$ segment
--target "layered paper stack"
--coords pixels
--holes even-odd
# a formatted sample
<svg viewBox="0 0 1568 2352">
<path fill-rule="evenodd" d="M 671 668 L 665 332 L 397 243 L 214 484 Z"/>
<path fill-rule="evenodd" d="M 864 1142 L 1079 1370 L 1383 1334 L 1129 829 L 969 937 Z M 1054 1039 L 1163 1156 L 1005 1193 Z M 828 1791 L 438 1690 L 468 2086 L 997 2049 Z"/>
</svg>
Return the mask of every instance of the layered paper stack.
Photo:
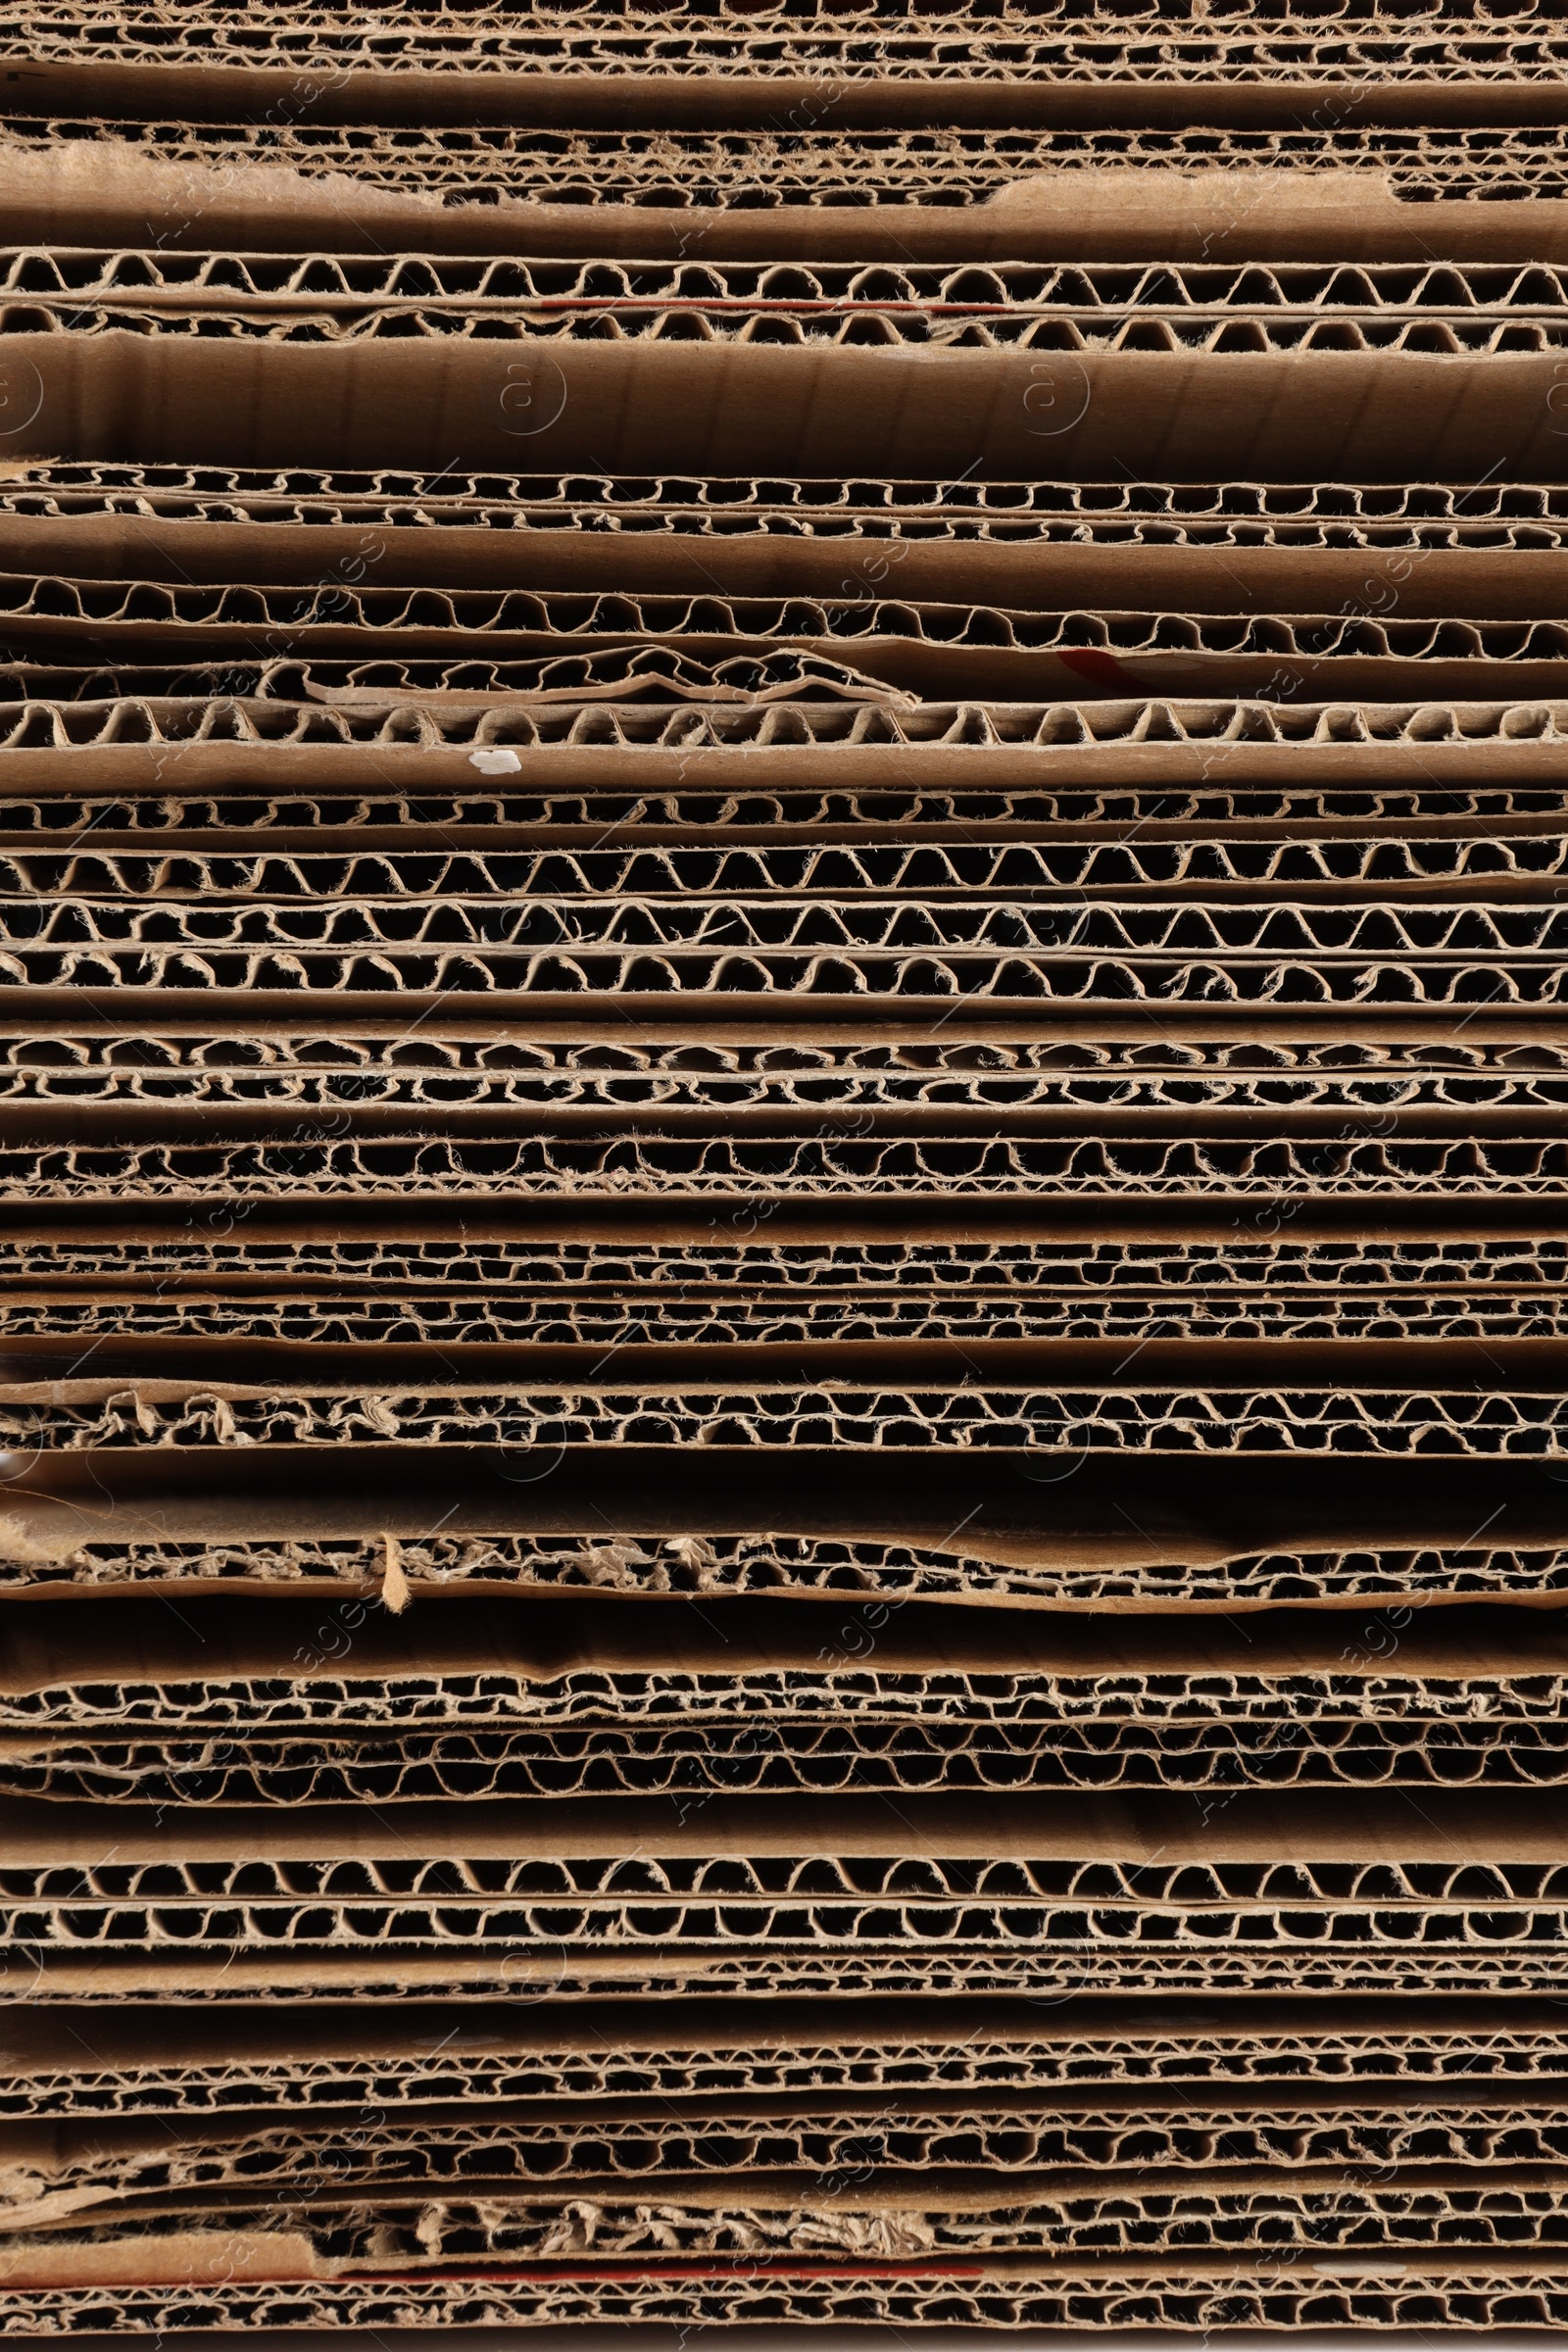
<svg viewBox="0 0 1568 2352">
<path fill-rule="evenodd" d="M 1561 23 L 1525 9 L 1258 8 L 298 10 L 169 4 L 6 21 L 0 342 L 0 2331 L 657 2320 L 1191 2329 L 1568 2324 L 1568 157 Z"/>
</svg>

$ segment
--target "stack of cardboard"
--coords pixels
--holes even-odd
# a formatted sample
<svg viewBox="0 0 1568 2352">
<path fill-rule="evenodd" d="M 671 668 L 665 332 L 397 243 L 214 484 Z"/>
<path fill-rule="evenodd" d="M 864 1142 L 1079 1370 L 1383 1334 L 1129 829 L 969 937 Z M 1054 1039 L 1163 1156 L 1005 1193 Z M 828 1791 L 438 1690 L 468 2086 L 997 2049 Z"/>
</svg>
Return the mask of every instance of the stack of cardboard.
<svg viewBox="0 0 1568 2352">
<path fill-rule="evenodd" d="M 1183 2328 L 1568 2324 L 1568 166 L 1561 27 L 1525 8 L 863 10 L 334 10 L 170 1 L 6 21 L 0 398 L 0 2330 L 772 2319 Z"/>
</svg>

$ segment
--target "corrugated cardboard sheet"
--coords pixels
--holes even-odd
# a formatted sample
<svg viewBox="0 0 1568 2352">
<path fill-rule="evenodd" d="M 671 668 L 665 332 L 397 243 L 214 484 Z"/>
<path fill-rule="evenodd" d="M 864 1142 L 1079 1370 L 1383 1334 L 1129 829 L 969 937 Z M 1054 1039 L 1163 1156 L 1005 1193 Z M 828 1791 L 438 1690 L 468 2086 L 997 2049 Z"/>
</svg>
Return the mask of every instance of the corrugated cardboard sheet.
<svg viewBox="0 0 1568 2352">
<path fill-rule="evenodd" d="M 1539 10 L 1351 2 L 1326 21 L 1244 8 L 333 10 L 192 4 L 6 17 L 0 31 L 0 2333 L 662 2320 L 1134 2328 L 1563 2327 L 1568 2301 L 1568 46 Z"/>
</svg>

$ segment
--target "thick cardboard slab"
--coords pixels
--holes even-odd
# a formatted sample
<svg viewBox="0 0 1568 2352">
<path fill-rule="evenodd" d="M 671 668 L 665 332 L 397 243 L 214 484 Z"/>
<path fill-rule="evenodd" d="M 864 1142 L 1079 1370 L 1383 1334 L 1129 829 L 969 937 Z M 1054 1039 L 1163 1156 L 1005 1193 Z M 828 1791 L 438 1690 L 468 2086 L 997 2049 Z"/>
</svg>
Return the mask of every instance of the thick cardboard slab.
<svg viewBox="0 0 1568 2352">
<path fill-rule="evenodd" d="M 1514 2089 L 1524 2105 L 1561 2075 L 1565 2052 L 1560 2014 L 1550 2000 L 1272 1999 L 1241 1991 L 1217 2006 L 1143 1993 L 1117 2000 L 1073 1995 L 1049 2006 L 998 1996 L 799 2002 L 687 2001 L 466 2005 L 456 2021 L 441 2006 L 96 2007 L 86 2041 L 61 2009 L 0 2011 L 7 2115 L 223 2117 L 228 2111 L 267 2106 L 279 2117 L 340 2103 L 374 2108 L 432 2101 L 577 2101 L 583 2113 L 604 2095 L 679 2098 L 748 2092 L 874 2093 L 887 2102 L 928 2086 L 1003 2089 L 1185 2086 L 1193 2099 L 1277 2082 L 1284 2097 L 1310 2083 L 1349 2101 L 1358 2082 L 1409 2082 L 1415 2090 Z"/>
<path fill-rule="evenodd" d="M 538 129 L 486 122 L 456 128 L 281 122 L 207 123 L 12 115 L 6 132 L 24 153 L 67 155 L 93 141 L 98 200 L 107 198 L 109 172 L 155 163 L 166 175 L 221 166 L 259 195 L 262 174 L 285 166 L 321 195 L 348 182 L 362 197 L 393 192 L 463 208 L 589 206 L 612 220 L 625 208 L 688 214 L 684 227 L 700 232 L 708 216 L 782 215 L 807 207 L 835 226 L 846 207 L 861 213 L 861 234 L 878 235 L 896 208 L 916 238 L 941 230 L 921 218 L 930 209 L 968 211 L 1043 185 L 1048 197 L 1065 173 L 1085 172 L 1102 180 L 1134 174 L 1180 206 L 1183 184 L 1197 180 L 1199 196 L 1219 174 L 1234 185 L 1265 173 L 1310 190 L 1331 174 L 1376 203 L 1462 205 L 1500 190 L 1516 202 L 1560 200 L 1565 188 L 1560 144 L 1527 128 L 1357 125 L 1353 107 L 1283 129 L 1183 126 L 861 130 L 847 137 L 830 126 L 785 130 Z M 281 204 L 309 199 L 270 176 Z M 226 201 L 234 181 L 210 195 Z M 808 241 L 811 223 L 792 223 Z"/>
<path fill-rule="evenodd" d="M 229 160 L 173 161 L 107 137 L 31 149 L 13 135 L 5 141 L 13 232 L 47 245 L 134 244 L 153 226 L 164 248 L 286 249 L 291 241 L 342 252 L 579 254 L 590 242 L 596 256 L 889 260 L 907 258 L 1286 260 L 1562 260 L 1567 239 L 1560 201 L 1526 196 L 1507 208 L 1452 202 L 1411 206 L 1378 169 L 1343 171 L 1027 168 L 1008 155 L 986 203 L 778 204 L 776 190 L 799 161 L 762 154 L 752 172 L 725 159 L 743 202 L 692 201 L 690 161 L 662 203 L 592 202 L 517 201 L 517 182 L 542 176 L 538 160 L 518 156 L 482 202 L 433 203 L 418 184 L 397 189 L 361 177 L 352 148 L 334 155 L 335 171 L 290 137 L 303 114 L 296 106 L 272 111 L 279 149 L 298 157 L 292 169 L 252 145 L 250 104 L 228 114 Z M 1013 81 L 1005 92 L 947 82 L 943 109 L 958 105 L 980 128 L 989 95 L 995 122 L 1051 121 L 1046 90 Z M 843 81 L 824 122 L 837 132 L 887 127 L 908 109 L 896 85 L 865 93 Z M 538 122 L 552 131 L 625 104 L 624 85 L 555 82 Z M 541 96 L 540 84 L 507 80 L 473 92 L 474 121 L 525 120 Z M 788 90 L 759 91 L 726 76 L 729 117 L 775 132 Z M 670 78 L 643 100 L 650 111 L 632 124 L 679 122 L 706 93 Z M 1126 136 L 1133 118 L 1176 94 L 1147 84 L 1118 92 L 1116 128 Z M 187 68 L 179 74 L 172 118 L 190 122 L 203 77 Z M 73 93 L 34 67 L 35 104 L 69 102 Z M 1097 93 L 1083 85 L 1052 94 L 1085 119 Z M 315 147 L 332 115 L 329 90 L 308 109 Z M 840 171 L 863 193 L 865 155 L 853 147 Z M 1361 89 L 1354 112 L 1362 120 L 1392 93 Z M 435 143 L 424 189 L 452 161 Z M 1216 87 L 1197 113 L 1222 116 L 1226 92 Z M 1509 111 L 1493 92 L 1483 106 L 1494 122 Z M 115 90 L 108 75 L 94 93 L 94 113 Z M 1278 107 L 1259 90 L 1254 114 Z M 755 178 L 774 200 L 757 207 Z"/>
<path fill-rule="evenodd" d="M 1560 119 L 1542 80 L 1473 59 L 1461 41 L 1449 59 L 1423 26 L 1421 56 L 1439 71 L 1424 74 L 1416 58 L 1392 54 L 1377 78 L 1352 76 L 1337 50 L 1323 67 L 1289 41 L 1258 70 L 1259 24 L 1244 20 L 1235 40 L 1156 80 L 1106 52 L 1102 30 L 1080 58 L 1053 32 L 1018 44 L 1006 77 L 995 75 L 988 39 L 969 18 L 931 19 L 903 35 L 882 32 L 872 58 L 856 57 L 833 27 L 817 33 L 785 22 L 751 42 L 727 27 L 669 58 L 658 56 L 658 16 L 619 36 L 594 13 L 561 16 L 544 31 L 491 22 L 433 43 L 420 17 L 378 47 L 378 29 L 349 35 L 331 19 L 302 47 L 293 10 L 261 24 L 252 12 L 210 12 L 192 40 L 166 24 L 119 22 L 108 43 L 68 24 L 35 29 L 27 62 L 31 111 L 216 122 L 515 122 L 533 127 L 684 125 L 792 127 L 854 130 L 932 121 L 931 82 L 942 84 L 942 122 L 955 126 L 1244 124 L 1250 127 L 1355 124 L 1556 125 Z M 1236 50 L 1251 71 L 1228 76 Z M 1149 37 L 1163 19 L 1128 27 Z"/>
<path fill-rule="evenodd" d="M 903 2091 L 891 2113 L 884 2092 L 847 2099 L 793 2091 L 780 2099 L 736 2095 L 658 2110 L 645 2101 L 607 2099 L 585 2114 L 508 2102 L 423 2106 L 412 2143 L 405 2120 L 359 2105 L 282 2120 L 268 2109 L 172 2123 L 156 2117 L 0 2126 L 0 2245 L 15 2254 L 20 2233 L 32 2234 L 35 2260 L 64 2222 L 146 2229 L 221 2218 L 267 2194 L 278 2207 L 303 2206 L 319 2231 L 366 2208 L 428 2196 L 487 2205 L 519 2253 L 534 2230 L 541 2182 L 562 2201 L 572 2190 L 594 2202 L 643 2187 L 678 2197 L 704 2179 L 728 2201 L 757 2194 L 758 2174 L 777 2192 L 797 2173 L 797 2194 L 873 2177 L 905 2197 L 974 2197 L 988 2185 L 1011 2203 L 1091 2186 L 1100 2196 L 1219 2193 L 1267 2185 L 1319 2196 L 1373 2168 L 1381 2184 L 1404 2191 L 1556 2187 L 1561 2129 L 1552 2112 L 1561 2085 L 1544 2082 L 1531 2102 L 1517 2088 L 1412 2092 L 1412 2086 L 1364 2083 L 1351 2099 L 1293 2095 L 1272 2084 L 1257 2098 L 1141 2086 L 1119 2101 L 1100 2091 L 1006 2098 Z M 996 2252 L 1029 2251 L 1045 2232 L 1021 2217 L 970 2235 Z M 538 2253 L 563 2251 L 547 2234 L 534 2239 Z"/>
<path fill-rule="evenodd" d="M 908 1603 L 838 1649 L 799 1607 L 716 1602 L 697 1621 L 631 1599 L 594 1628 L 569 1607 L 432 1609 L 428 1597 L 410 1625 L 367 1609 L 352 1642 L 318 1642 L 319 1608 L 192 1602 L 173 1623 L 182 1643 L 160 1637 L 166 1613 L 100 1600 L 90 1612 L 32 1609 L 11 1634 L 0 1737 L 0 1787 L 15 1794 L 226 1804 L 541 1793 L 977 1788 L 1214 1788 L 1518 1781 L 1538 1787 L 1568 1776 L 1554 1718 L 1561 1705 L 1562 1638 L 1553 1617 L 1520 1621 L 1451 1609 L 1384 1660 L 1329 1635 L 1319 1621 L 1255 1619 L 1249 1629 L 1147 1618 L 1108 1640 L 1083 1621 L 962 1615 Z"/>
<path fill-rule="evenodd" d="M 758 345 L 400 343 L 394 348 L 172 341 L 113 330 L 94 337 L 0 334 L 0 366 L 28 387 L 30 416 L 14 433 L 14 454 L 327 467 L 361 462 L 424 468 L 515 464 L 520 417 L 531 460 L 542 466 L 717 472 L 1027 474 L 1045 445 L 1054 469 L 1099 476 L 1123 466 L 1174 480 L 1210 480 L 1218 469 L 1279 480 L 1350 472 L 1362 480 L 1408 481 L 1414 473 L 1471 479 L 1499 472 L 1561 479 L 1567 447 L 1550 405 L 1555 364 L 1549 356 L 1430 357 L 1402 353 L 1029 355 L 975 351 L 797 351 Z"/>
<path fill-rule="evenodd" d="M 1512 620 L 1550 617 L 1564 604 L 1568 547 L 1339 549 L 1324 547 L 1098 545 L 1045 538 L 968 539 L 952 529 L 918 537 L 785 537 L 758 532 L 717 536 L 552 528 L 499 530 L 169 520 L 78 514 L 48 517 L 12 514 L 4 519 L 4 559 L 11 576 L 42 573 L 63 579 L 300 586 L 317 590 L 324 621 L 340 608 L 345 620 L 359 587 L 438 587 L 472 595 L 489 588 L 669 596 L 869 598 L 894 593 L 902 600 L 1029 611 L 1337 614 L 1347 603 L 1408 619 Z"/>
<path fill-rule="evenodd" d="M 93 337 L 120 326 L 138 335 L 302 341 L 426 338 L 752 342 L 807 348 L 872 347 L 1294 353 L 1325 349 L 1488 353 L 1560 350 L 1565 336 L 1561 275 L 1541 264 L 1436 264 L 1429 253 L 1400 264 L 1329 259 L 1237 269 L 1221 255 L 1184 263 L 1151 261 L 1147 245 L 1124 261 L 1048 266 L 1003 257 L 995 268 L 923 263 L 907 253 L 897 270 L 812 259 L 780 269 L 710 257 L 662 262 L 639 253 L 635 266 L 403 252 L 392 262 L 335 254 L 240 251 L 174 254 L 158 246 L 59 252 L 22 246 L 0 251 L 0 280 L 9 327 Z M 1036 396 L 1042 438 L 1063 422 Z"/>
<path fill-rule="evenodd" d="M 243 467 L 41 462 L 20 465 L 0 478 L 0 513 L 19 517 L 130 516 L 153 528 L 151 544 L 170 544 L 159 525 L 186 521 L 321 530 L 348 525 L 419 532 L 564 529 L 732 539 L 902 537 L 1027 543 L 1040 536 L 1067 545 L 1271 547 L 1442 549 L 1464 546 L 1544 549 L 1562 544 L 1568 489 L 1514 481 L 1388 485 L 1220 482 L 1193 485 L 1141 481 L 983 480 L 872 482 L 762 475 L 747 480 L 503 471 L 429 475 L 376 467 L 289 477 Z"/>
</svg>

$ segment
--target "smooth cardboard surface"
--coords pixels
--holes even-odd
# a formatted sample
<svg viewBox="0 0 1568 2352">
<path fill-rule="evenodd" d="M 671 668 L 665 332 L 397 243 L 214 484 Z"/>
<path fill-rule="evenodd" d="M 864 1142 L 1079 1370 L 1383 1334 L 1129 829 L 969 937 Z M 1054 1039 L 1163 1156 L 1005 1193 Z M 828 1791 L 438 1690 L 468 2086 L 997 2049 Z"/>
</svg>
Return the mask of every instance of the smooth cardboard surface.
<svg viewBox="0 0 1568 2352">
<path fill-rule="evenodd" d="M 529 461 L 540 466 L 654 470 L 1027 476 L 1043 450 L 1054 469 L 1106 477 L 1121 466 L 1173 481 L 1207 481 L 1219 470 L 1282 481 L 1348 473 L 1365 481 L 1494 476 L 1564 479 L 1568 447 L 1551 405 L 1557 364 L 1548 357 L 1440 358 L 1389 353 L 1305 355 L 1015 354 L 918 350 L 790 352 L 764 346 L 403 344 L 385 349 L 170 342 L 111 332 L 88 339 L 0 334 L 0 367 L 26 386 L 33 415 L 14 435 L 17 458 L 174 459 L 217 465 L 338 467 L 368 464 L 423 470 L 515 464 L 523 425 Z"/>
</svg>

